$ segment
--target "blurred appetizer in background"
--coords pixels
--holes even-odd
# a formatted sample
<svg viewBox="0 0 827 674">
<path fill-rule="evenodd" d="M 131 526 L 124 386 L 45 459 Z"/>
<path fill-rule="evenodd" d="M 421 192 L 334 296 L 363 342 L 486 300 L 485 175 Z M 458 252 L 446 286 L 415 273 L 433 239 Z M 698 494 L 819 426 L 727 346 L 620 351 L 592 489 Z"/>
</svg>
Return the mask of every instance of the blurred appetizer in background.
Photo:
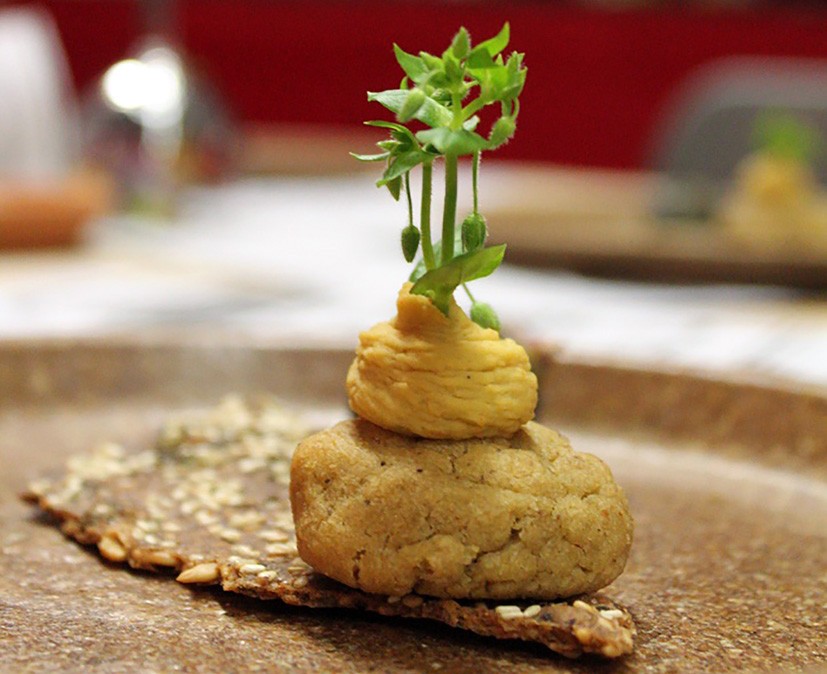
<svg viewBox="0 0 827 674">
<path fill-rule="evenodd" d="M 827 253 L 827 195 L 819 184 L 813 166 L 815 158 L 823 149 L 823 142 L 815 129 L 790 114 L 768 113 L 757 119 L 754 132 L 756 149 L 740 162 L 730 189 L 721 202 L 717 216 L 729 233 L 745 245 L 761 248 L 817 248 Z"/>
</svg>

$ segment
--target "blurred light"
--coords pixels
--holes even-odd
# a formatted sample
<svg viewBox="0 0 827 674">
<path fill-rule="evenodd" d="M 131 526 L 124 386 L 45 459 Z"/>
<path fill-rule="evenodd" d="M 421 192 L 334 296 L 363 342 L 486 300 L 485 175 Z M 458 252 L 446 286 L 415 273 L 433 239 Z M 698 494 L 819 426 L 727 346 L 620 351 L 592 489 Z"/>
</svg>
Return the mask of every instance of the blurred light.
<svg viewBox="0 0 827 674">
<path fill-rule="evenodd" d="M 128 59 L 115 63 L 104 74 L 101 85 L 103 99 L 107 105 L 138 120 L 144 125 L 155 128 L 162 128 L 177 124 L 181 121 L 185 104 L 186 86 L 182 63 L 175 52 L 167 48 L 154 48 L 143 53 L 139 59 Z"/>
</svg>

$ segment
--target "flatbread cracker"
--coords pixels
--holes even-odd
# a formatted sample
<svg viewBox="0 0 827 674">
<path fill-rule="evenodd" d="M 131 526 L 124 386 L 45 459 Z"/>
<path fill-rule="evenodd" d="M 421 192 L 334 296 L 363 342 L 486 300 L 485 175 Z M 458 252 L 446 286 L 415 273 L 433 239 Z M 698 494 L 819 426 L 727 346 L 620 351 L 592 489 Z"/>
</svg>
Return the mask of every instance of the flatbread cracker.
<svg viewBox="0 0 827 674">
<path fill-rule="evenodd" d="M 410 594 L 400 598 L 363 593 L 317 574 L 298 557 L 288 497 L 290 459 L 294 446 L 309 430 L 299 416 L 270 399 L 246 400 L 231 396 L 210 412 L 170 421 L 164 427 L 154 448 L 132 453 L 111 442 L 70 460 L 63 476 L 33 482 L 24 497 L 58 518 L 63 532 L 84 544 L 96 545 L 101 555 L 110 561 L 152 571 L 176 571 L 179 583 L 218 585 L 227 591 L 309 607 L 339 607 L 370 611 L 389 616 L 432 619 L 486 636 L 539 642 L 568 658 L 591 652 L 611 659 L 632 652 L 635 627 L 630 613 L 598 594 L 568 602 L 498 605 L 491 602 L 465 602 Z"/>
</svg>

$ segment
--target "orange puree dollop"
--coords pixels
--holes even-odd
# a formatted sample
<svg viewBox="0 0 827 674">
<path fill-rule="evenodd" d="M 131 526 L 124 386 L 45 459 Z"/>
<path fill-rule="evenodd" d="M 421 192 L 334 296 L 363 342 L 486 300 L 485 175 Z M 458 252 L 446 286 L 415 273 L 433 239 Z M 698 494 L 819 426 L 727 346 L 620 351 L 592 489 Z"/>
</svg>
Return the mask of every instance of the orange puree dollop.
<svg viewBox="0 0 827 674">
<path fill-rule="evenodd" d="M 426 297 L 411 294 L 409 282 L 400 291 L 397 301 L 397 315 L 390 321 L 379 323 L 361 334 L 355 357 L 347 375 L 347 389 L 351 408 L 359 416 L 381 427 L 398 433 L 436 439 L 460 439 L 513 435 L 525 423 L 533 418 L 537 400 L 537 379 L 531 370 L 528 356 L 524 348 L 511 339 L 502 339 L 496 330 L 481 327 L 471 321 L 452 298 L 448 317 L 444 316 Z"/>
</svg>

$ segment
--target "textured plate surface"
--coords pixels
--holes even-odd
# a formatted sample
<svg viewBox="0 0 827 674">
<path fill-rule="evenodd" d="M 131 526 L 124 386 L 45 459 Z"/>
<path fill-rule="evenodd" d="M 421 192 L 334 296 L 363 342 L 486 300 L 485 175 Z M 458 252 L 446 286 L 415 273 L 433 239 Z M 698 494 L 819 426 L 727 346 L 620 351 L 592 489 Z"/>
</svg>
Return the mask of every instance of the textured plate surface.
<svg viewBox="0 0 827 674">
<path fill-rule="evenodd" d="M 636 653 L 616 664 L 561 659 L 539 646 L 490 641 L 433 623 L 394 620 L 345 611 L 309 610 L 183 586 L 165 578 L 104 564 L 96 554 L 73 544 L 16 498 L 28 479 L 101 440 L 117 440 L 128 446 L 148 444 L 168 411 L 212 405 L 227 391 L 254 392 L 268 390 L 331 417 L 344 414 L 342 381 L 349 354 L 243 347 L 32 343 L 0 346 L 0 632 L 3 638 L 0 669 L 123 671 L 142 669 L 217 671 L 284 668 L 321 671 L 466 671 L 510 667 L 517 671 L 674 671 L 809 670 L 825 663 L 824 617 L 827 606 L 827 492 L 824 423 L 827 401 L 821 391 L 798 392 L 572 363 L 538 364 L 543 393 L 540 414 L 570 436 L 576 448 L 606 457 L 628 494 L 637 523 L 635 544 L 627 571 L 605 592 L 630 609 L 638 625 Z"/>
</svg>

